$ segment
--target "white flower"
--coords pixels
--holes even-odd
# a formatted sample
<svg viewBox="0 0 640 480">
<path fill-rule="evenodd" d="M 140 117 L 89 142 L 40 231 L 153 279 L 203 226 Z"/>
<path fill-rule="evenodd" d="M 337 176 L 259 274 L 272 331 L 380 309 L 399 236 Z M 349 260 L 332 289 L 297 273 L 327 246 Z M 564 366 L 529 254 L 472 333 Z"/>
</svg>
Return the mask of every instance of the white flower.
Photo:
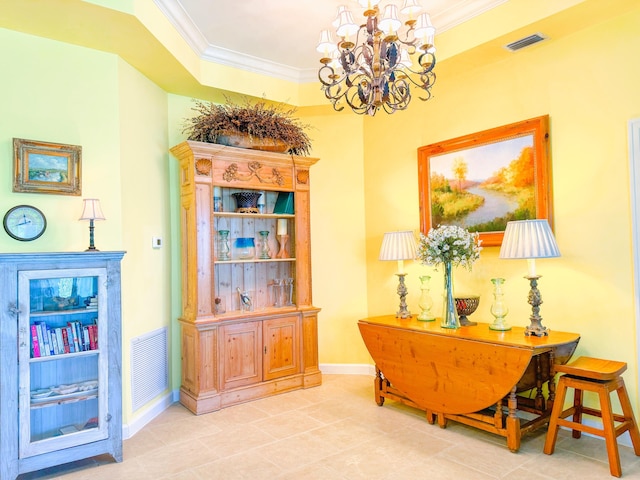
<svg viewBox="0 0 640 480">
<path fill-rule="evenodd" d="M 417 256 L 423 265 L 437 266 L 449 262 L 454 266 L 462 265 L 470 271 L 473 263 L 477 260 L 482 249 L 478 232 L 471 233 L 468 230 L 458 226 L 439 226 L 438 228 L 430 230 L 426 236 L 421 233 Z"/>
</svg>

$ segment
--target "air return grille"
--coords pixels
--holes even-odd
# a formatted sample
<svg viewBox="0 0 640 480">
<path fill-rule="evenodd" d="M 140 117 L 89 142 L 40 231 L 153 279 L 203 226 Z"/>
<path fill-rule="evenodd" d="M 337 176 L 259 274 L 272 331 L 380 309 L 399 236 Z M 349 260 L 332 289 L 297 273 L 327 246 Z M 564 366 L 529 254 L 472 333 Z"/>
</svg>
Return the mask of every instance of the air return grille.
<svg viewBox="0 0 640 480">
<path fill-rule="evenodd" d="M 511 51 L 516 51 L 539 42 L 544 40 L 548 38 L 541 34 L 538 33 L 531 35 L 506 45 L 505 48 Z"/>
<path fill-rule="evenodd" d="M 167 337 L 167 328 L 161 328 L 138 337 L 131 339 L 131 356 L 132 410 L 136 410 L 161 393 L 168 389 L 168 360 Z"/>
</svg>

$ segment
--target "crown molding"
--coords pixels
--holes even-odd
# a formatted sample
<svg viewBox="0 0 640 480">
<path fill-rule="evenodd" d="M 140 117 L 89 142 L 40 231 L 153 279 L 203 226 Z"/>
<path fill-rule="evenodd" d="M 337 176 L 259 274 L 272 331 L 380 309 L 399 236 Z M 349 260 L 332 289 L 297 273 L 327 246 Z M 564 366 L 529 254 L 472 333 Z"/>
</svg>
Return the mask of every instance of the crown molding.
<svg viewBox="0 0 640 480">
<path fill-rule="evenodd" d="M 317 73 L 319 69 L 301 69 L 285 65 L 210 44 L 178 0 L 153 0 L 157 6 L 189 46 L 198 56 L 202 60 L 295 83 L 310 83 L 318 80 Z M 454 2 L 454 6 L 431 16 L 434 23 L 437 27 L 437 33 L 441 33 L 465 22 L 509 0 L 475 0 L 471 2 Z"/>
<path fill-rule="evenodd" d="M 431 15 L 433 24 L 436 26 L 436 35 L 468 21 L 475 17 L 480 15 L 508 1 L 509 0 L 477 0 L 473 2 L 455 2 L 452 7 L 436 14 Z"/>
</svg>

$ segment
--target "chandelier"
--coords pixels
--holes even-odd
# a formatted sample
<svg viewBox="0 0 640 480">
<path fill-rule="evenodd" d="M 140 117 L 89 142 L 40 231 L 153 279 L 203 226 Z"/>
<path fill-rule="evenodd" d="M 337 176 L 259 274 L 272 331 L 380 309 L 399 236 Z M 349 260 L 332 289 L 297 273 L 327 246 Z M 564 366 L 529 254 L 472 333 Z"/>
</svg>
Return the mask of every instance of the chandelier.
<svg viewBox="0 0 640 480">
<path fill-rule="evenodd" d="M 414 0 L 405 0 L 400 12 L 407 18 L 402 22 L 398 17 L 398 6 L 392 3 L 385 6 L 381 16 L 379 6 L 380 0 L 356 0 L 364 9 L 365 24 L 356 25 L 349 9 L 343 5 L 339 7 L 333 25 L 339 41 L 334 44 L 330 30 L 322 30 L 317 50 L 323 55 L 318 75 L 324 94 L 337 112 L 343 110 L 345 101 L 357 114 L 374 115 L 381 108 L 389 114 L 406 109 L 411 99 L 410 84 L 420 89 L 420 99 L 426 102 L 431 96 L 431 89 L 436 79 L 433 70 L 436 64 L 434 41 L 435 30 L 427 13 L 419 13 L 423 8 Z"/>
</svg>

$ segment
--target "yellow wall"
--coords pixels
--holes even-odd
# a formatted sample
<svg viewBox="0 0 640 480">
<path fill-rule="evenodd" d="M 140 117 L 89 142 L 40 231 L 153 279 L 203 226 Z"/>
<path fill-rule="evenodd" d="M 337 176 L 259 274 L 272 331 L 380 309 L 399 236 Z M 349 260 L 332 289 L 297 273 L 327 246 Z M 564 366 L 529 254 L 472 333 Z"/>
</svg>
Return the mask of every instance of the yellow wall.
<svg viewBox="0 0 640 480">
<path fill-rule="evenodd" d="M 418 228 L 417 147 L 544 114 L 550 114 L 555 231 L 563 257 L 539 262 L 543 322 L 552 329 L 581 332 L 580 353 L 628 361 L 630 369 L 625 378 L 637 406 L 637 363 L 631 261 L 627 120 L 640 117 L 640 67 L 633 59 L 640 46 L 640 7 L 628 13 L 564 37 L 523 50 L 484 67 L 468 69 L 468 58 L 452 57 L 438 64 L 434 99 L 424 104 L 415 97 L 407 111 L 365 119 L 348 112 L 339 114 L 326 107 L 305 107 L 298 113 L 312 126 L 313 154 L 321 159 L 312 169 L 312 239 L 314 304 L 322 309 L 319 326 L 321 364 L 370 364 L 355 323 L 358 318 L 397 310 L 395 264 L 376 260 L 384 231 Z M 0 213 L 21 202 L 41 207 L 50 223 L 45 236 L 31 243 L 20 243 L 0 234 L 0 252 L 85 250 L 88 239 L 87 224 L 78 221 L 83 197 L 12 193 L 10 172 L 12 137 L 76 144 L 83 146 L 83 196 L 100 197 L 107 220 L 96 225 L 96 245 L 103 250 L 127 250 L 123 265 L 123 371 L 125 422 L 130 422 L 142 412 L 131 413 L 129 394 L 130 374 L 128 352 L 132 337 L 168 325 L 171 332 L 171 388 L 179 387 L 180 363 L 177 321 L 180 310 L 177 164 L 167 149 L 183 140 L 181 121 L 192 114 L 190 97 L 170 94 L 115 55 L 0 29 L 0 60 L 11 74 L 0 76 L 0 149 L 5 173 L 0 178 Z M 455 271 L 457 289 L 477 291 L 482 297 L 477 317 L 487 319 L 491 296 L 490 277 L 505 276 L 511 324 L 528 324 L 526 266 L 520 262 L 499 260 L 497 248 L 486 248 L 472 273 Z M 433 299 L 440 297 L 442 273 L 408 262 L 409 309 L 418 312 L 418 275 L 431 272 Z M 163 236 L 165 248 L 151 250 L 151 236 Z"/>
<path fill-rule="evenodd" d="M 554 205 L 555 231 L 562 258 L 538 261 L 539 285 L 544 303 L 540 309 L 545 323 L 550 329 L 579 332 L 582 337 L 577 353 L 626 361 L 630 367 L 625 377 L 637 404 L 637 362 L 630 222 L 629 161 L 627 150 L 627 121 L 640 115 L 640 64 L 631 60 L 640 46 L 640 9 L 579 32 L 562 39 L 522 50 L 506 60 L 466 72 L 444 62 L 440 67 L 433 100 L 423 104 L 415 99 L 407 111 L 393 116 L 380 116 L 366 122 L 365 175 L 366 193 L 368 302 L 370 315 L 388 313 L 397 302 L 392 275 L 396 267 L 375 261 L 383 233 L 398 228 L 419 228 L 416 150 L 419 146 L 546 114 L 550 115 L 550 136 Z M 506 298 L 511 310 L 507 319 L 514 325 L 526 326 L 531 309 L 527 302 L 526 262 L 498 259 L 498 247 L 485 248 L 471 275 L 462 269 L 455 270 L 456 288 L 481 294 L 481 302 L 475 318 L 491 321 L 491 277 L 506 277 Z M 432 273 L 433 298 L 441 298 L 443 273 L 415 263 L 409 267 L 410 308 L 418 312 L 419 274 Z"/>
<path fill-rule="evenodd" d="M 163 327 L 167 327 L 171 343 L 173 326 L 171 311 L 171 253 L 173 244 L 170 226 L 169 165 L 170 161 L 166 146 L 168 131 L 166 93 L 122 60 L 118 61 L 118 85 L 120 152 L 115 161 L 120 163 L 120 183 L 122 203 L 120 221 L 122 225 L 122 244 L 127 253 L 123 262 L 122 285 L 123 320 L 123 403 L 125 419 L 131 419 L 131 339 Z M 177 388 L 180 380 L 179 369 L 172 368 L 170 374 L 170 388 Z M 179 357 L 179 344 L 170 344 L 169 353 L 173 366 Z M 152 237 L 161 237 L 164 245 L 161 249 L 152 249 Z"/>
</svg>

